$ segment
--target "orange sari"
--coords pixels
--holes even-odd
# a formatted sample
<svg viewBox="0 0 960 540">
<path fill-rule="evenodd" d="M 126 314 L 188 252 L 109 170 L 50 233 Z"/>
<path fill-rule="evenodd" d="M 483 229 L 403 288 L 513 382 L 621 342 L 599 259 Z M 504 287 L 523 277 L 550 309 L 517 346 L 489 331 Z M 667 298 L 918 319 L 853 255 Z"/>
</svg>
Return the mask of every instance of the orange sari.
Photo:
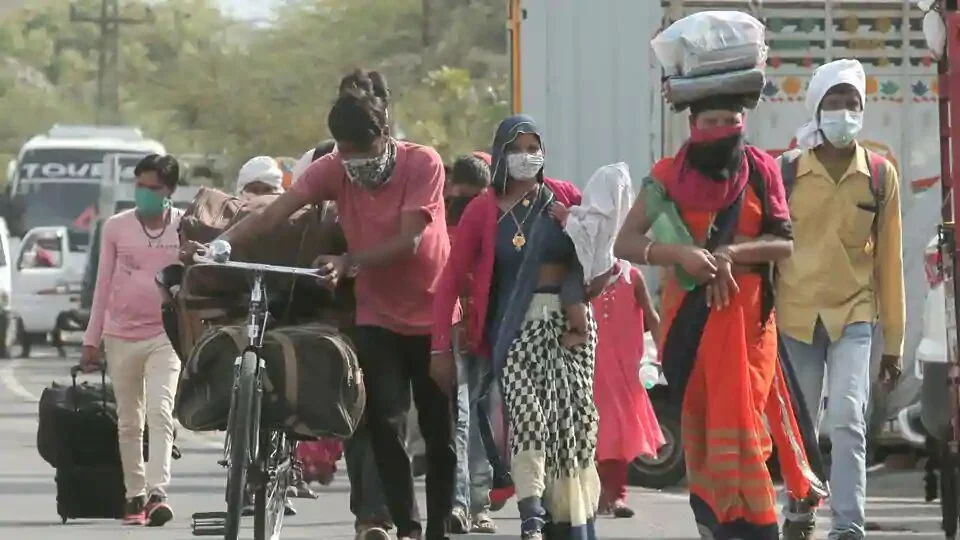
<svg viewBox="0 0 960 540">
<path fill-rule="evenodd" d="M 776 539 L 778 535 L 775 489 L 766 465 L 775 442 L 788 490 L 800 499 L 811 497 L 819 488 L 819 482 L 809 467 L 778 355 L 778 341 L 774 316 L 762 321 L 763 276 L 759 272 L 734 275 L 740 290 L 726 308 L 709 310 L 683 396 L 681 425 L 691 502 L 699 528 L 711 531 L 715 538 Z M 688 294 L 679 284 L 672 269 L 668 269 L 663 287 L 662 308 L 662 336 L 669 339 L 672 326 L 692 323 L 686 318 L 676 318 L 681 305 Z M 751 185 L 744 192 L 735 231 L 735 235 L 751 238 L 760 236 L 764 204 Z M 716 214 L 680 209 L 681 217 L 698 245 L 703 245 Z M 669 353 L 662 357 L 666 369 L 671 361 Z"/>
</svg>

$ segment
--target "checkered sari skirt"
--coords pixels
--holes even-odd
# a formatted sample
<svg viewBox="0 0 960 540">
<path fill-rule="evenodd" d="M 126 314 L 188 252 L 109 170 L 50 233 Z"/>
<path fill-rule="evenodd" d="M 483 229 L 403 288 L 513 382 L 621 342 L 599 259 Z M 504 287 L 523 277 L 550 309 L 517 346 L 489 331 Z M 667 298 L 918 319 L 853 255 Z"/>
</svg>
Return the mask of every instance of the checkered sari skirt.
<svg viewBox="0 0 960 540">
<path fill-rule="evenodd" d="M 568 328 L 557 295 L 535 294 L 519 334 L 509 350 L 503 369 L 501 384 L 510 425 L 512 453 L 511 469 L 521 509 L 523 533 L 550 523 L 572 533 L 558 535 L 567 538 L 594 538 L 591 532 L 577 530 L 586 527 L 591 531 L 600 489 L 595 463 L 598 417 L 593 398 L 593 377 L 596 343 L 596 325 L 591 313 L 589 317 L 587 344 L 568 349 L 560 345 L 560 337 Z M 525 513 L 525 504 L 532 507 Z"/>
</svg>

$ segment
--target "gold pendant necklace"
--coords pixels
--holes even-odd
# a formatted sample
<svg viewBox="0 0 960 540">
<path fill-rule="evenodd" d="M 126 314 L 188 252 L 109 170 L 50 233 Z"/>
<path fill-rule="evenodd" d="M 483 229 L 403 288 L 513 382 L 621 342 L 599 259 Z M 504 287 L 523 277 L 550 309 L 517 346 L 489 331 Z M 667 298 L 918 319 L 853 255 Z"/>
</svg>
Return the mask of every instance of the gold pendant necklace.
<svg viewBox="0 0 960 540">
<path fill-rule="evenodd" d="M 512 243 L 516 250 L 517 251 L 521 251 L 526 243 L 526 238 L 523 230 L 523 226 L 532 213 L 533 209 L 529 207 L 522 221 L 517 220 L 512 208 L 509 212 L 517 230 L 512 239 Z"/>
<path fill-rule="evenodd" d="M 531 206 L 532 202 L 528 197 L 529 193 L 523 196 L 523 198 L 516 202 L 504 212 L 503 216 L 498 219 L 498 223 L 509 214 L 514 223 L 517 230 L 515 234 L 512 238 L 512 244 L 516 251 L 521 251 L 524 247 L 526 243 L 526 238 L 522 228 L 525 223 L 534 210 Z M 514 211 L 518 203 L 528 209 L 522 221 L 518 220 Z M 535 188 L 535 192 L 539 194 L 539 185 Z"/>
<path fill-rule="evenodd" d="M 516 234 L 512 237 L 512 243 L 517 251 L 521 251 L 526 243 L 526 239 L 522 231 L 518 230 Z"/>
</svg>

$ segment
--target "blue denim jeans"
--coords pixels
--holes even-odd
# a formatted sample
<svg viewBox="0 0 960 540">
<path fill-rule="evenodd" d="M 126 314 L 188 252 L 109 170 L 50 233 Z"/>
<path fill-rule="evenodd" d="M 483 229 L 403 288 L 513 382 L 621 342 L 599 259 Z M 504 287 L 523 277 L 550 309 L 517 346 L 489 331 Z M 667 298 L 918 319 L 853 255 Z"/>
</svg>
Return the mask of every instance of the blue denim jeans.
<svg viewBox="0 0 960 540">
<path fill-rule="evenodd" d="M 829 538 L 834 539 L 844 532 L 853 531 L 861 539 L 864 535 L 866 490 L 866 413 L 869 402 L 871 355 L 874 325 L 863 322 L 848 324 L 838 339 L 832 342 L 823 326 L 818 319 L 812 343 L 805 343 L 781 334 L 812 419 L 819 430 L 825 372 L 828 391 L 826 411 L 826 426 L 832 443 L 830 477 L 831 502 L 833 521 Z M 789 502 L 784 509 L 784 518 L 797 522 L 814 520 L 814 513 Z"/>
<path fill-rule="evenodd" d="M 477 412 L 483 397 L 479 395 L 481 382 L 488 375 L 490 368 L 488 360 L 469 354 L 462 353 L 455 348 L 458 383 L 457 403 L 458 411 L 454 434 L 457 459 L 453 504 L 455 508 L 459 507 L 473 515 L 489 511 L 490 505 L 489 491 L 492 483 L 492 469 L 487 457 L 480 434 Z"/>
</svg>

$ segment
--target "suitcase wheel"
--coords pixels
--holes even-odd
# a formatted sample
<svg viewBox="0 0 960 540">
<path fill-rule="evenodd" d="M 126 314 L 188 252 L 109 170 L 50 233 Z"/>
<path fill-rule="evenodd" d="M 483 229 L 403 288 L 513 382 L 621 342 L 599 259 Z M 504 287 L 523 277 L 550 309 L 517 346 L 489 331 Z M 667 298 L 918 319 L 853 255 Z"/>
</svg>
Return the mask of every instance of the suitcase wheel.
<svg viewBox="0 0 960 540">
<path fill-rule="evenodd" d="M 62 521 L 62 524 L 66 524 L 68 519 L 66 516 L 60 516 Z"/>
<path fill-rule="evenodd" d="M 66 524 L 68 519 L 66 514 L 63 509 L 60 503 L 58 501 L 57 508 L 57 512 L 62 521 L 63 524 Z"/>
</svg>

